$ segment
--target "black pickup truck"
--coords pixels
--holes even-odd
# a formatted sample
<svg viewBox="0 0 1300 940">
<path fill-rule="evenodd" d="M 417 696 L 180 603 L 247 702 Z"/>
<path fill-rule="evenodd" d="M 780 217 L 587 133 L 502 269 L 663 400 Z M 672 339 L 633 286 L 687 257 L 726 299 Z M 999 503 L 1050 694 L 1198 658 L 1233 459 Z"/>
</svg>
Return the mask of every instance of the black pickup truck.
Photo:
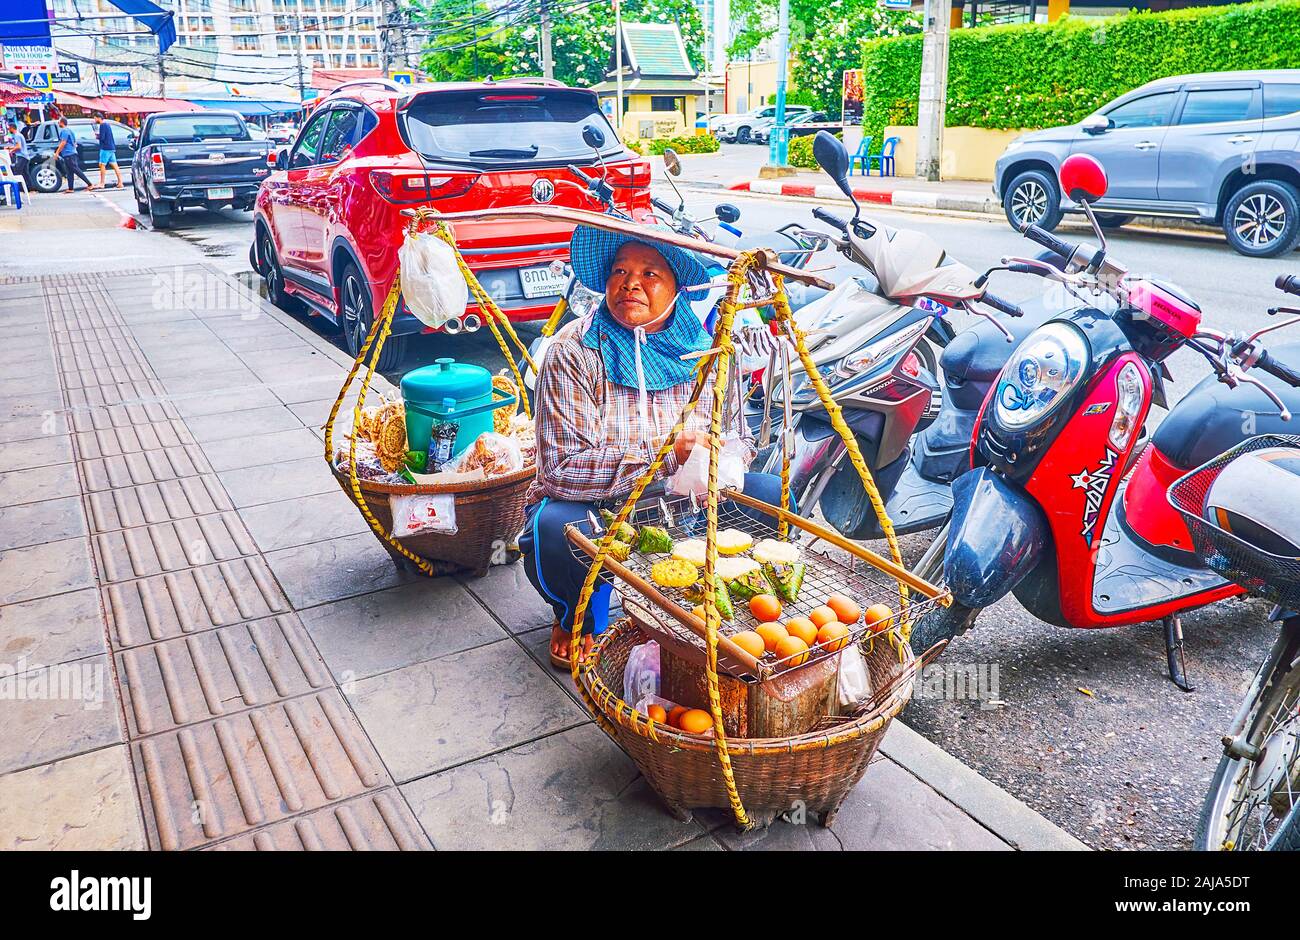
<svg viewBox="0 0 1300 940">
<path fill-rule="evenodd" d="M 243 210 L 251 209 L 261 182 L 268 174 L 267 156 L 271 149 L 270 141 L 254 139 L 239 113 L 222 111 L 195 112 L 155 114 L 146 119 L 139 136 L 132 166 L 132 184 L 139 211 L 148 213 L 154 229 L 169 228 L 174 213 L 188 207 L 201 206 L 213 209 L 227 206 Z"/>
</svg>

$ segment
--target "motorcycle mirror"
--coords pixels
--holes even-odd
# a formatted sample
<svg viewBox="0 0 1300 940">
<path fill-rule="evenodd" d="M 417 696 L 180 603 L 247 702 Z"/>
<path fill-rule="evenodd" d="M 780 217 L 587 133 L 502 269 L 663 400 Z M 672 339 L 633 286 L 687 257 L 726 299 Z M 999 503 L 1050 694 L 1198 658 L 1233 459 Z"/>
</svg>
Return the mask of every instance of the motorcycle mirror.
<svg viewBox="0 0 1300 940">
<path fill-rule="evenodd" d="M 1097 159 L 1089 155 L 1080 153 L 1068 157 L 1062 164 L 1059 175 L 1063 191 L 1072 201 L 1091 204 L 1104 196 L 1108 187 L 1107 175 L 1103 166 Z"/>
<path fill-rule="evenodd" d="M 682 167 L 680 159 L 676 152 L 671 148 L 666 148 L 662 154 L 666 172 L 673 176 L 680 176 L 682 172 Z"/>
<path fill-rule="evenodd" d="M 606 138 L 601 130 L 591 125 L 586 125 L 582 132 L 582 138 L 585 144 L 590 148 L 594 150 L 600 150 L 604 146 Z"/>
<path fill-rule="evenodd" d="M 853 202 L 855 208 L 854 221 L 860 214 L 860 208 L 854 195 L 848 179 L 850 161 L 848 153 L 842 142 L 827 131 L 823 130 L 817 133 L 813 142 L 813 153 L 816 163 L 837 185 L 844 194 Z"/>
<path fill-rule="evenodd" d="M 740 210 L 735 206 L 731 204 L 722 203 L 715 206 L 715 215 L 719 221 L 728 224 L 734 224 L 740 217 Z"/>
</svg>

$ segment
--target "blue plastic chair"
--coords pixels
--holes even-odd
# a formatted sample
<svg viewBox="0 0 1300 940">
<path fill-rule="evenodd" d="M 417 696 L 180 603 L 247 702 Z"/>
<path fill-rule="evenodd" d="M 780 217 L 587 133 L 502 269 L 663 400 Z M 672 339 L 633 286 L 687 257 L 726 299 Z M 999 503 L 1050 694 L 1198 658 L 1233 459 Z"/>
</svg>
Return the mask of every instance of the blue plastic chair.
<svg viewBox="0 0 1300 940">
<path fill-rule="evenodd" d="M 850 158 L 850 162 L 849 171 L 851 176 L 855 162 L 859 167 L 861 172 L 866 173 L 869 166 L 869 151 L 872 138 L 868 137 L 864 137 L 858 149 Z"/>
<path fill-rule="evenodd" d="M 870 175 L 871 162 L 878 160 L 880 164 L 879 168 L 882 177 L 895 175 L 895 161 L 894 152 L 900 138 L 896 136 L 886 139 L 879 153 L 867 154 L 867 164 L 866 175 Z"/>
<path fill-rule="evenodd" d="M 17 180 L 11 179 L 0 179 L 0 187 L 7 188 L 8 192 L 7 197 L 7 202 L 12 203 L 16 209 L 22 210 L 22 189 L 21 185 Z"/>
</svg>

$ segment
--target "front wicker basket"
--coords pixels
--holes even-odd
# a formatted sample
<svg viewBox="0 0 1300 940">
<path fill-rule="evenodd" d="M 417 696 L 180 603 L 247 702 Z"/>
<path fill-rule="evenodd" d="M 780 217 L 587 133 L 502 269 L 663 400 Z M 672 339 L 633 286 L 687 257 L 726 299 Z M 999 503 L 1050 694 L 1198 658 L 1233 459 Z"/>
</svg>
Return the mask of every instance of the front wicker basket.
<svg viewBox="0 0 1300 940">
<path fill-rule="evenodd" d="M 727 744 L 740 798 L 755 825 L 767 825 L 779 814 L 803 809 L 819 815 L 822 826 L 830 826 L 844 799 L 864 774 L 893 718 L 900 713 L 911 697 L 914 662 L 909 646 L 902 644 L 902 660 L 895 647 L 881 637 L 870 651 L 863 650 L 874 689 L 893 688 L 862 715 L 827 719 L 813 731 L 796 737 L 777 739 L 728 739 Z M 631 649 L 651 638 L 625 618 L 609 628 L 597 641 L 590 655 L 593 668 L 583 668 L 578 678 L 614 729 L 614 736 L 671 811 L 684 821 L 693 809 L 731 807 L 713 738 L 683 734 L 661 724 L 649 729 L 647 719 L 621 698 L 624 670 Z"/>
<path fill-rule="evenodd" d="M 500 547 L 518 537 L 524 523 L 524 500 L 537 471 L 532 465 L 520 470 L 484 481 L 429 486 L 407 485 L 401 486 L 365 480 L 358 481 L 362 495 L 371 512 L 387 533 L 393 529 L 389 495 L 451 494 L 455 496 L 457 533 L 453 535 L 431 533 L 402 538 L 400 543 L 414 554 L 430 562 L 435 576 L 468 573 L 478 576 L 485 575 Z M 349 475 L 330 464 L 336 480 L 346 494 L 353 495 Z M 407 563 L 378 533 L 373 533 L 397 564 Z"/>
</svg>

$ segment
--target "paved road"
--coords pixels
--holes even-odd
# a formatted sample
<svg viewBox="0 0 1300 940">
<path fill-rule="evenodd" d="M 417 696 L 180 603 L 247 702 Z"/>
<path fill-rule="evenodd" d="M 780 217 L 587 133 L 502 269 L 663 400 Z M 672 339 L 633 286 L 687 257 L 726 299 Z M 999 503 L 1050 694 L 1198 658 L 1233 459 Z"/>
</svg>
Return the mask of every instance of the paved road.
<svg viewBox="0 0 1300 940">
<path fill-rule="evenodd" d="M 1100 848 L 1189 847 L 1201 799 L 1218 757 L 1217 739 L 1273 634 L 1262 605 L 1232 601 L 1185 617 L 1189 666 L 1198 691 L 1186 696 L 1166 680 L 1162 638 L 1157 624 L 1102 631 L 1067 631 L 1043 625 L 1010 599 L 984 613 L 977 628 L 955 642 L 947 655 L 948 663 L 997 666 L 1001 706 L 989 709 L 967 701 L 919 699 L 906 716 L 914 728 L 1089 844 Z M 1257 261 L 1236 256 L 1216 234 L 1125 232 L 1112 235 L 1111 252 L 1133 269 L 1178 283 L 1204 306 L 1206 324 L 1237 330 L 1267 322 L 1266 308 L 1281 297 L 1270 287 L 1276 273 L 1300 271 L 1300 257 Z M 1002 221 L 880 209 L 871 215 L 889 225 L 926 231 L 962 261 L 978 269 L 995 263 L 1005 253 L 1028 253 L 1029 246 Z M 173 232 L 139 236 L 168 253 L 179 239 L 228 272 L 247 271 L 248 213 L 185 213 Z M 688 206 L 698 211 L 725 199 L 742 208 L 741 228 L 769 228 L 795 220 L 813 226 L 808 202 L 688 190 Z M 475 337 L 421 337 L 410 363 L 445 355 L 498 367 L 496 347 L 486 331 Z M 1187 352 L 1173 358 L 1171 398 L 1180 395 L 1206 371 L 1197 356 Z M 1042 288 L 1036 279 L 1003 274 L 995 276 L 999 294 L 1021 301 Z M 835 281 L 851 273 L 843 260 L 826 256 L 814 263 L 835 265 L 826 276 Z M 915 560 L 926 545 L 926 535 L 909 538 L 906 551 Z M 106 194 L 128 212 L 134 208 L 127 192 Z M 1062 233 L 1086 234 L 1082 228 L 1067 225 Z"/>
</svg>

